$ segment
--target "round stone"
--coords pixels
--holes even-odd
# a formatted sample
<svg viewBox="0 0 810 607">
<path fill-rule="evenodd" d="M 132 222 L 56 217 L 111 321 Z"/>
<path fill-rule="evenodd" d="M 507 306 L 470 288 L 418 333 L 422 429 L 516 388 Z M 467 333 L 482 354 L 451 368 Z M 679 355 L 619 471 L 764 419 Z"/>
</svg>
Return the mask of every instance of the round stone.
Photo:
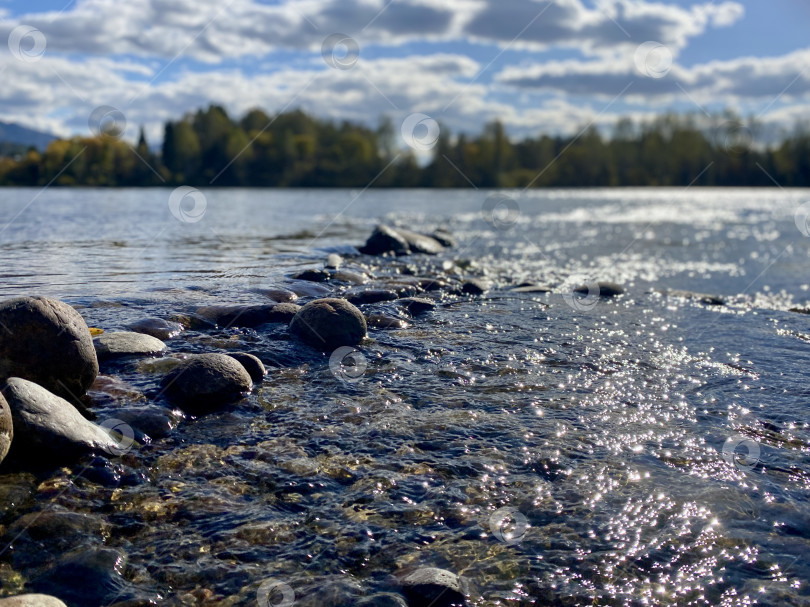
<svg viewBox="0 0 810 607">
<path fill-rule="evenodd" d="M 326 298 L 313 301 L 305 305 L 295 316 L 290 324 L 290 332 L 314 348 L 323 351 L 329 351 L 341 346 L 356 346 L 365 338 L 367 331 L 367 324 L 365 318 L 359 309 L 344 299 Z"/>
</svg>

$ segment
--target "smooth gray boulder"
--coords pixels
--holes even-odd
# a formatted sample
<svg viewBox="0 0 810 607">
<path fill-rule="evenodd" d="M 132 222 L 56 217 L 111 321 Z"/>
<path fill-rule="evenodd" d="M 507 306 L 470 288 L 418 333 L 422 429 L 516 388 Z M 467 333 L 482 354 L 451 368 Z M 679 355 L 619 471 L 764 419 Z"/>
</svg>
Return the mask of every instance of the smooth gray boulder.
<svg viewBox="0 0 810 607">
<path fill-rule="evenodd" d="M 168 348 L 164 342 L 154 337 L 143 333 L 126 331 L 105 333 L 95 338 L 94 343 L 98 359 L 104 360 L 129 356 L 151 356 L 163 353 Z"/>
<path fill-rule="evenodd" d="M 297 337 L 314 348 L 324 351 L 329 351 L 341 346 L 354 346 L 358 344 L 365 338 L 367 331 L 367 325 L 365 317 L 356 307 L 344 299 L 326 298 L 313 301 L 305 305 L 296 315 L 290 324 L 290 332 Z"/>
<path fill-rule="evenodd" d="M 0 607 L 67 607 L 65 603 L 59 599 L 50 595 L 38 594 L 26 594 L 0 599 Z"/>
<path fill-rule="evenodd" d="M 81 398 L 92 384 L 99 371 L 98 362 L 89 329 L 80 314 L 69 305 L 57 300 L 43 297 L 22 297 L 0 302 L 0 382 L 12 377 L 19 377 L 35 382 L 57 395 L 73 400 Z"/>
<path fill-rule="evenodd" d="M 145 334 L 161 340 L 166 340 L 177 336 L 185 330 L 185 327 L 180 323 L 157 318 L 147 318 L 135 322 L 128 325 L 127 328 L 132 331 Z"/>
<path fill-rule="evenodd" d="M 449 571 L 437 568 L 428 567 L 418 569 L 401 579 L 402 592 L 407 598 L 409 607 L 451 607 L 467 605 L 467 601 L 461 580 L 457 575 Z"/>
<path fill-rule="evenodd" d="M 2 462 L 8 453 L 13 439 L 13 426 L 11 410 L 6 400 L 0 392 L 0 462 Z"/>
<path fill-rule="evenodd" d="M 15 432 L 13 446 L 14 453 L 19 453 L 22 461 L 37 465 L 57 466 L 68 460 L 93 452 L 118 453 L 119 445 L 106 430 L 84 418 L 75 407 L 65 400 L 33 382 L 19 378 L 9 378 L 3 387 L 2 392 L 11 410 Z"/>
<path fill-rule="evenodd" d="M 241 399 L 252 389 L 253 383 L 248 372 L 242 364 L 232 357 L 224 354 L 211 353 L 192 356 L 169 372 L 163 379 L 161 385 L 167 398 L 192 414 L 210 411 Z"/>
<path fill-rule="evenodd" d="M 246 370 L 254 382 L 261 382 L 267 373 L 265 366 L 259 358 L 254 355 L 248 353 L 240 352 L 233 353 L 229 352 L 228 355 L 238 361 Z"/>
</svg>

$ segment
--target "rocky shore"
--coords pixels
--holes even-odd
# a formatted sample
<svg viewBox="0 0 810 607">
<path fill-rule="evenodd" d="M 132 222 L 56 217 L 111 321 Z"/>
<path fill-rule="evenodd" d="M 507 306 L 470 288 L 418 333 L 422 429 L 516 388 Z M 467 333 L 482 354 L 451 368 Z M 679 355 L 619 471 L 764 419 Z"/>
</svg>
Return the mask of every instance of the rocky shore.
<svg viewBox="0 0 810 607">
<path fill-rule="evenodd" d="M 456 244 L 446 230 L 425 234 L 380 225 L 353 255 L 329 253 L 322 265 L 291 274 L 285 282 L 256 289 L 264 303 L 191 306 L 164 318 L 143 318 L 118 331 L 88 326 L 78 311 L 63 302 L 33 295 L 0 302 L 0 456 L 5 474 L 35 475 L 79 462 L 131 462 L 141 448 L 182 433 L 182 426 L 210 413 L 236 407 L 267 380 L 269 365 L 250 352 L 232 350 L 213 338 L 206 352 L 187 352 L 173 345 L 186 331 L 213 332 L 230 327 L 280 331 L 297 344 L 302 357 L 320 360 L 328 356 L 331 373 L 348 384 L 363 373 L 364 360 L 351 357 L 379 334 L 417 329 L 438 307 L 451 307 L 458 301 L 473 298 L 524 298 L 543 304 L 548 293 L 559 293 L 571 307 L 586 314 L 597 302 L 626 295 L 624 286 L 607 281 L 565 286 L 534 282 L 511 282 L 465 261 L 433 258 Z M 4 494 L 9 503 L 3 523 L 3 579 L 21 576 L 20 587 L 26 594 L 0 599 L 0 606 L 80 607 L 102 604 L 120 607 L 156 604 L 221 604 L 226 597 L 201 596 L 165 597 L 137 590 L 137 579 L 124 581 L 117 573 L 123 556 L 118 549 L 104 547 L 103 538 L 112 531 L 101 519 L 60 509 L 35 509 L 15 518 L 20 501 L 8 486 Z M 433 567 L 414 567 L 393 572 L 389 590 L 355 604 L 436 607 L 467 604 L 473 593 L 455 572 Z M 155 390 L 149 394 L 131 393 L 115 372 L 123 364 L 143 364 L 161 375 Z M 114 418 L 102 419 L 94 412 L 100 399 L 119 398 L 136 406 L 122 409 Z M 722 297 L 673 290 L 655 296 L 681 298 L 712 306 L 725 305 Z M 74 550 L 84 535 L 100 538 L 93 549 Z M 262 607 L 281 604 L 266 586 Z"/>
</svg>

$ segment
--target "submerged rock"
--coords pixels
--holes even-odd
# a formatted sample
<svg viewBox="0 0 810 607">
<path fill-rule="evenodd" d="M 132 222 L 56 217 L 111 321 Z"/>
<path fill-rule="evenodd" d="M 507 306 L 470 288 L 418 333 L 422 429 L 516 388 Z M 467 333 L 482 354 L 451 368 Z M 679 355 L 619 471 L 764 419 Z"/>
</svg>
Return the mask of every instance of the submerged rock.
<svg viewBox="0 0 810 607">
<path fill-rule="evenodd" d="M 15 431 L 13 452 L 20 455 L 23 462 L 39 465 L 53 466 L 94 451 L 104 451 L 111 454 L 117 453 L 119 446 L 104 429 L 85 419 L 72 404 L 30 381 L 19 378 L 10 378 L 1 390 L 10 407 Z"/>
<path fill-rule="evenodd" d="M 617 283 L 608 281 L 600 281 L 578 286 L 572 290 L 576 293 L 609 298 L 622 294 L 626 291 L 623 286 Z"/>
<path fill-rule="evenodd" d="M 424 298 L 414 297 L 406 297 L 397 301 L 396 303 L 403 306 L 405 310 L 414 316 L 436 309 L 436 303 L 432 300 Z"/>
<path fill-rule="evenodd" d="M 726 301 L 722 297 L 710 294 L 681 290 L 666 290 L 661 293 L 666 296 L 691 300 L 694 300 L 707 305 L 716 305 L 720 306 L 725 305 Z"/>
<path fill-rule="evenodd" d="M 0 607 L 67 607 L 64 602 L 57 598 L 49 595 L 41 594 L 26 594 L 0 599 Z"/>
<path fill-rule="evenodd" d="M 481 295 L 487 292 L 490 288 L 490 284 L 486 281 L 482 279 L 467 279 L 462 285 L 462 292 L 466 294 L 477 295 Z"/>
<path fill-rule="evenodd" d="M 331 274 L 328 271 L 319 269 L 308 269 L 297 273 L 292 276 L 293 279 L 315 282 L 326 282 L 331 278 Z"/>
<path fill-rule="evenodd" d="M 175 337 L 184 331 L 185 327 L 181 324 L 177 322 L 169 321 L 158 318 L 146 318 L 129 324 L 127 328 L 135 332 L 145 334 L 161 340 L 166 340 Z"/>
<path fill-rule="evenodd" d="M 467 601 L 460 578 L 455 574 L 446 570 L 431 567 L 418 569 L 401 579 L 402 590 L 408 601 L 409 607 L 451 607 L 467 605 Z"/>
<path fill-rule="evenodd" d="M 13 439 L 13 427 L 11 411 L 9 405 L 0 392 L 0 462 L 2 462 L 8 453 Z"/>
<path fill-rule="evenodd" d="M 410 326 L 408 322 L 402 319 L 382 314 L 372 314 L 367 316 L 367 325 L 371 328 L 392 330 L 397 329 L 404 329 Z"/>
<path fill-rule="evenodd" d="M 411 252 L 414 253 L 422 253 L 432 255 L 440 253 L 444 250 L 444 246 L 439 241 L 432 237 L 427 235 L 407 230 L 397 229 L 398 234 L 405 239 Z"/>
<path fill-rule="evenodd" d="M 280 288 L 270 288 L 268 289 L 258 289 L 257 292 L 279 303 L 291 303 L 298 299 L 298 295 L 291 290 Z"/>
<path fill-rule="evenodd" d="M 139 332 L 114 332 L 112 333 L 105 333 L 94 339 L 94 343 L 99 360 L 103 360 L 129 356 L 149 356 L 163 353 L 167 348 L 166 344 L 157 338 Z"/>
<path fill-rule="evenodd" d="M 278 303 L 276 304 L 242 305 L 217 305 L 200 307 L 196 311 L 197 315 L 222 327 L 254 327 L 270 323 L 289 323 L 295 314 L 301 307 L 291 303 Z"/>
<path fill-rule="evenodd" d="M 95 379 L 99 371 L 98 362 L 89 329 L 80 314 L 70 306 L 60 301 L 42 297 L 23 297 L 0 302 L 0 382 L 11 377 L 19 377 L 33 381 L 60 396 L 74 400 L 82 397 Z"/>
<path fill-rule="evenodd" d="M 290 290 L 300 297 L 323 297 L 331 294 L 332 290 L 320 284 L 306 281 L 292 281 L 287 284 Z"/>
<path fill-rule="evenodd" d="M 323 351 L 333 350 L 340 346 L 353 346 L 359 344 L 366 335 L 367 325 L 365 317 L 356 307 L 344 299 L 328 298 L 313 301 L 304 306 L 293 319 L 290 325 L 291 333 L 313 347 Z"/>
<path fill-rule="evenodd" d="M 167 398 L 191 413 L 202 413 L 239 400 L 252 389 L 253 385 L 250 375 L 243 365 L 235 359 L 224 354 L 211 353 L 192 356 L 169 372 L 162 380 L 161 385 Z"/>
<path fill-rule="evenodd" d="M 384 225 L 378 225 L 374 230 L 363 247 L 359 248 L 362 253 L 370 255 L 380 255 L 390 253 L 397 255 L 408 255 L 411 251 L 410 247 L 406 239 L 391 227 Z"/>
<path fill-rule="evenodd" d="M 267 373 L 265 366 L 259 358 L 252 354 L 241 352 L 229 352 L 228 355 L 238 361 L 246 370 L 254 382 L 261 382 Z"/>
</svg>

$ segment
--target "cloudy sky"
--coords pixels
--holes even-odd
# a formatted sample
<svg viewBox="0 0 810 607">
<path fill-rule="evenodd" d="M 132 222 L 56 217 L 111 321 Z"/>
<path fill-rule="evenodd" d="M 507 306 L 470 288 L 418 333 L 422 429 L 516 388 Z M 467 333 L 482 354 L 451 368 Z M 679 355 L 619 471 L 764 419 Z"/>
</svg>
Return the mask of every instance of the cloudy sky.
<svg viewBox="0 0 810 607">
<path fill-rule="evenodd" d="M 586 124 L 608 125 L 623 115 L 645 117 L 664 111 L 711 113 L 727 107 L 771 125 L 789 128 L 798 119 L 810 119 L 810 1 L 799 0 L 151 0 L 0 0 L 0 39 L 9 41 L 0 52 L 0 119 L 60 134 L 89 134 L 89 118 L 98 106 L 116 107 L 127 119 L 127 136 L 134 139 L 141 124 L 153 142 L 159 141 L 163 122 L 210 103 L 223 104 L 234 116 L 259 106 L 271 113 L 297 107 L 321 116 L 375 123 L 383 113 L 400 122 L 417 111 L 456 131 L 478 132 L 486 121 L 500 117 L 511 133 L 572 132 Z"/>
</svg>

